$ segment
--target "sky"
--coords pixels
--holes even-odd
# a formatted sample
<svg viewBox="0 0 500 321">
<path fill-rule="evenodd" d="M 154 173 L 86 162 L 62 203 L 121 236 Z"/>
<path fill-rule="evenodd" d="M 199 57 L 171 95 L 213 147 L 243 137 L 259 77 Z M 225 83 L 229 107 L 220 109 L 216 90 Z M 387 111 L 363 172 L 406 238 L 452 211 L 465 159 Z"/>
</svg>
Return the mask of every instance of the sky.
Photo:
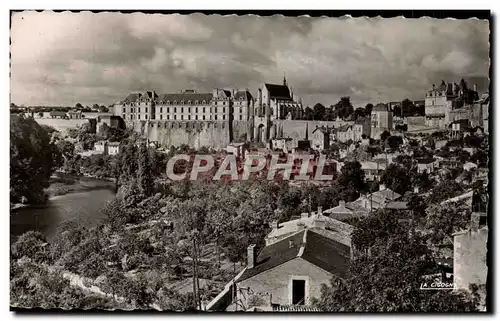
<svg viewBox="0 0 500 321">
<path fill-rule="evenodd" d="M 335 104 L 343 96 L 349 96 L 355 107 L 408 98 L 414 100 L 423 99 L 426 91 L 443 80 L 458 83 L 463 77 L 471 85 L 477 82 L 480 93 L 487 90 L 489 70 L 489 22 L 481 20 L 378 18 L 350 18 L 227 16 L 198 14 L 180 15 L 101 13 L 84 13 L 23 12 L 13 14 L 11 28 L 11 103 L 28 105 L 73 106 L 77 103 L 90 106 L 95 103 L 109 105 L 122 99 L 129 93 L 154 90 L 160 93 L 174 93 L 187 89 L 194 89 L 198 92 L 211 92 L 213 88 L 248 88 L 254 96 L 262 83 L 282 83 L 284 74 L 295 96 L 301 97 L 304 105 L 312 106 L 318 102 L 327 106 Z"/>
</svg>

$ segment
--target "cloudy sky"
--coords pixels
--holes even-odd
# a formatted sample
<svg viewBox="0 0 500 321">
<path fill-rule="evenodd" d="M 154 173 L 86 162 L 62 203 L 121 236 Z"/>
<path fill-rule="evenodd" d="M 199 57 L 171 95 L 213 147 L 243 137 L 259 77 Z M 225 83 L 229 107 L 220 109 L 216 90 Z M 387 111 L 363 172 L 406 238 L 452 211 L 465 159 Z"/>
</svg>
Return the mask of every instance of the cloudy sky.
<svg viewBox="0 0 500 321">
<path fill-rule="evenodd" d="M 249 88 L 254 95 L 261 82 L 281 83 L 284 73 L 295 94 L 301 96 L 305 105 L 313 105 L 318 102 L 328 105 L 335 104 L 341 96 L 350 96 L 354 106 L 405 99 L 421 99 L 428 88 L 444 80 L 459 82 L 461 78 L 478 84 L 481 91 L 487 89 L 489 66 L 489 25 L 487 21 L 465 20 L 346 18 L 274 17 L 202 15 L 158 15 L 107 13 L 45 13 L 28 12 L 15 14 L 12 18 L 11 35 L 11 101 L 17 104 L 36 105 L 62 105 L 73 106 L 78 102 L 88 106 L 95 103 L 108 105 L 135 91 L 154 90 L 161 93 L 192 89 L 209 92 L 213 88 Z"/>
</svg>

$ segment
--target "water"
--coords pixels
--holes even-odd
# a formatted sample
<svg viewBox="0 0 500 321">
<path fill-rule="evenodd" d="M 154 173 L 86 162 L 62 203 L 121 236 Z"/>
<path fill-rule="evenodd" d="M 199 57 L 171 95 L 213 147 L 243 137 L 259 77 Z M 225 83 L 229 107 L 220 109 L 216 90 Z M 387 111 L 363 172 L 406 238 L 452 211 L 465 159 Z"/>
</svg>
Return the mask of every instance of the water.
<svg viewBox="0 0 500 321">
<path fill-rule="evenodd" d="M 19 235 L 31 230 L 39 231 L 47 237 L 49 241 L 54 237 L 58 227 L 63 221 L 70 220 L 74 220 L 86 227 L 90 227 L 95 226 L 101 222 L 103 218 L 101 210 L 106 203 L 114 197 L 114 191 L 109 187 L 98 186 L 94 189 L 83 192 L 78 192 L 54 197 L 49 200 L 47 204 L 41 207 L 29 207 L 19 209 L 11 214 L 10 219 L 10 239 L 11 243 L 15 241 Z"/>
</svg>

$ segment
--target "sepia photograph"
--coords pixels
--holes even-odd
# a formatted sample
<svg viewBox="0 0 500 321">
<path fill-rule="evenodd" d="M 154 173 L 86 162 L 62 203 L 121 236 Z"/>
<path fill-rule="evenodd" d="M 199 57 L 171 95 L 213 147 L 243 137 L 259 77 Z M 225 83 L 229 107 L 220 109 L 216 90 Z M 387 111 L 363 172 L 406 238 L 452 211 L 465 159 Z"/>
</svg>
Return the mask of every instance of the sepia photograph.
<svg viewBox="0 0 500 321">
<path fill-rule="evenodd" d="M 313 13 L 157 12 L 11 10 L 9 37 L 10 167 L 9 272 L 10 311 L 131 311 L 211 313 L 253 312 L 324 313 L 460 313 L 491 312 L 492 253 L 491 224 L 490 132 L 491 12 L 485 10 L 469 17 L 434 10 L 432 15 L 415 11 L 387 16 L 390 11 L 359 14 Z"/>
</svg>

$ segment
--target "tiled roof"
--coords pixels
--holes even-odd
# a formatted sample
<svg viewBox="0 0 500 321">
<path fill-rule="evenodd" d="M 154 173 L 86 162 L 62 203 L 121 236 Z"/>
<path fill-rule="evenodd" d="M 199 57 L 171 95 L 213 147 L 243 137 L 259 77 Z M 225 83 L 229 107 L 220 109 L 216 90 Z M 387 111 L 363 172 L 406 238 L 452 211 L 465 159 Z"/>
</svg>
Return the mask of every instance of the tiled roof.
<svg viewBox="0 0 500 321">
<path fill-rule="evenodd" d="M 197 100 L 200 105 L 203 101 L 208 104 L 212 99 L 212 93 L 193 93 L 187 92 L 187 93 L 165 94 L 160 95 L 158 98 L 159 101 L 165 102 L 169 101 L 171 104 L 175 101 L 178 103 L 182 102 L 186 103 L 190 100 L 193 105 Z"/>
<path fill-rule="evenodd" d="M 131 93 L 121 102 L 125 103 L 129 103 L 134 102 L 142 95 L 139 93 Z"/>
<path fill-rule="evenodd" d="M 50 116 L 66 116 L 66 112 L 60 111 L 51 111 L 50 114 Z"/>
<path fill-rule="evenodd" d="M 393 201 L 396 200 L 401 197 L 401 195 L 387 188 L 379 191 L 377 191 L 371 194 L 372 197 L 379 199 L 384 199 L 389 201 Z M 367 196 L 370 197 L 370 195 Z"/>
<path fill-rule="evenodd" d="M 389 107 L 386 104 L 380 103 L 378 104 L 372 108 L 372 112 L 375 111 L 390 111 Z"/>
<path fill-rule="evenodd" d="M 291 98 L 290 92 L 288 86 L 283 85 L 269 84 L 265 84 L 266 87 L 269 92 L 270 99 L 271 98 L 288 99 L 292 99 Z"/>
<path fill-rule="evenodd" d="M 237 100 L 251 100 L 253 98 L 250 92 L 246 90 L 240 90 L 242 91 L 237 91 L 234 96 L 234 99 Z"/>
<path fill-rule="evenodd" d="M 268 246 L 264 247 L 258 255 L 254 267 L 245 271 L 239 280 L 244 280 L 282 264 L 296 257 L 299 253 L 304 236 L 305 230 L 304 230 Z M 289 241 L 293 241 L 293 246 L 289 247 Z"/>
<path fill-rule="evenodd" d="M 306 229 L 268 246 L 264 247 L 257 257 L 254 267 L 245 271 L 239 280 L 240 281 L 247 279 L 282 264 L 299 256 L 303 259 L 319 267 L 324 270 L 341 277 L 345 276 L 348 268 L 348 263 L 350 259 L 350 247 L 314 232 Z M 294 243 L 290 248 L 290 241 Z"/>
</svg>

